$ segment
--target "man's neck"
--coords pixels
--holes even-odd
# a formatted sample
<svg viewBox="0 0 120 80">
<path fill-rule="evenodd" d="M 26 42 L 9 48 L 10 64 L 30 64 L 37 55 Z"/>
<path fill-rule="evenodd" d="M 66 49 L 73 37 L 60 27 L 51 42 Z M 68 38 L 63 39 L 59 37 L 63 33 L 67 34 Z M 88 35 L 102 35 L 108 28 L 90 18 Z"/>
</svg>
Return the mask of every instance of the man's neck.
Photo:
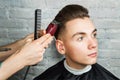
<svg viewBox="0 0 120 80">
<path fill-rule="evenodd" d="M 67 63 L 65 59 L 64 63 L 64 67 L 70 72 L 75 75 L 80 75 L 87 72 L 91 70 L 92 66 L 90 65 L 88 65 L 82 69 L 77 69 L 70 67 Z"/>
</svg>

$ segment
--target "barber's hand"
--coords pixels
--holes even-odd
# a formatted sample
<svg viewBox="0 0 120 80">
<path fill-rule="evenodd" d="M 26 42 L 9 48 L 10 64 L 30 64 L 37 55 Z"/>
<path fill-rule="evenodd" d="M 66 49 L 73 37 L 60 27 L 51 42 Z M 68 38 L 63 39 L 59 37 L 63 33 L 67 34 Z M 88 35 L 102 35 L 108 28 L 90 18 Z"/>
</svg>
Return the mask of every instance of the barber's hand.
<svg viewBox="0 0 120 80">
<path fill-rule="evenodd" d="M 31 33 L 29 34 L 23 38 L 19 40 L 18 44 L 15 45 L 20 45 L 16 48 L 19 49 L 24 46 L 27 42 L 35 40 L 34 39 L 34 33 Z M 39 38 L 47 33 L 46 32 L 45 30 L 39 30 L 37 31 L 38 35 Z"/>
<path fill-rule="evenodd" d="M 28 41 L 22 48 L 19 52 L 16 52 L 19 54 L 15 54 L 19 56 L 17 57 L 22 60 L 21 61 L 24 63 L 25 66 L 37 64 L 39 62 L 43 59 L 43 52 L 44 54 L 45 50 L 48 46 L 48 44 L 50 44 L 53 39 L 53 38 L 50 34 L 46 34 L 40 37 L 40 38 L 33 41 L 32 40 L 28 40 Z"/>
</svg>

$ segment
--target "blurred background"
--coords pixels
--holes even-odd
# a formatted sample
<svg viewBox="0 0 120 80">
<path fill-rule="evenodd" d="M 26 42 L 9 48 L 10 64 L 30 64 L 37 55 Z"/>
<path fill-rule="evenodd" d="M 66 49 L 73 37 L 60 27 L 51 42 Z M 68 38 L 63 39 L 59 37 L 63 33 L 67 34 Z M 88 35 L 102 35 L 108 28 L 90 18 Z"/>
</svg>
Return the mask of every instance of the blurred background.
<svg viewBox="0 0 120 80">
<path fill-rule="evenodd" d="M 98 63 L 100 64 L 110 71 L 115 75 L 120 78 L 120 7 L 120 0 L 0 0 L 0 45 L 3 45 L 8 44 L 24 37 L 28 34 L 34 32 L 34 13 L 35 9 L 41 9 L 42 11 L 41 27 L 42 29 L 46 29 L 47 25 L 52 21 L 58 12 L 60 10 L 65 6 L 69 4 L 78 4 L 88 8 L 90 16 L 98 30 L 98 38 L 97 36 L 99 43 L 99 50 Z M 56 50 L 54 42 L 54 40 L 47 50 L 44 55 L 44 60 L 36 66 L 32 66 L 29 71 L 26 80 L 31 80 L 35 77 L 41 73 L 49 67 L 61 60 L 63 58 Z M 18 72 L 10 78 L 7 80 L 22 80 L 25 74 L 26 70 L 27 67 Z"/>
</svg>

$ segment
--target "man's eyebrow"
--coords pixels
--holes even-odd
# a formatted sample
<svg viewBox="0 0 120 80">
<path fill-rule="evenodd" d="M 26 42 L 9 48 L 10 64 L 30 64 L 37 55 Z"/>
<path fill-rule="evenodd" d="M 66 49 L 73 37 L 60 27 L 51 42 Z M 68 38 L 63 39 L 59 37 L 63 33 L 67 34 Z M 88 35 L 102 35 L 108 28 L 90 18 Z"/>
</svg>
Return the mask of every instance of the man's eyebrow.
<svg viewBox="0 0 120 80">
<path fill-rule="evenodd" d="M 97 29 L 94 29 L 92 33 L 97 31 Z"/>
<path fill-rule="evenodd" d="M 78 32 L 74 34 L 73 34 L 72 38 L 77 35 L 85 35 L 87 33 L 82 32 Z"/>
<path fill-rule="evenodd" d="M 83 32 L 76 32 L 78 33 L 73 34 L 72 38 L 77 35 L 85 35 L 87 33 Z M 97 31 L 97 29 L 95 29 L 91 32 L 93 33 Z"/>
</svg>

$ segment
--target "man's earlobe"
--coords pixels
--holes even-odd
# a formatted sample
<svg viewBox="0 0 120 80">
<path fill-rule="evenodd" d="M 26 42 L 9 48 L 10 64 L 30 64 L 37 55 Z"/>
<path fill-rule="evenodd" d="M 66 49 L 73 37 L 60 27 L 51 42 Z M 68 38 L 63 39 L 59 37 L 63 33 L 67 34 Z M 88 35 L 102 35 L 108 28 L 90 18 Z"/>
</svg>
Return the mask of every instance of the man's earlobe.
<svg viewBox="0 0 120 80">
<path fill-rule="evenodd" d="M 64 53 L 65 55 L 65 49 L 63 41 L 59 40 L 56 40 L 56 47 L 59 53 L 63 55 Z"/>
</svg>

